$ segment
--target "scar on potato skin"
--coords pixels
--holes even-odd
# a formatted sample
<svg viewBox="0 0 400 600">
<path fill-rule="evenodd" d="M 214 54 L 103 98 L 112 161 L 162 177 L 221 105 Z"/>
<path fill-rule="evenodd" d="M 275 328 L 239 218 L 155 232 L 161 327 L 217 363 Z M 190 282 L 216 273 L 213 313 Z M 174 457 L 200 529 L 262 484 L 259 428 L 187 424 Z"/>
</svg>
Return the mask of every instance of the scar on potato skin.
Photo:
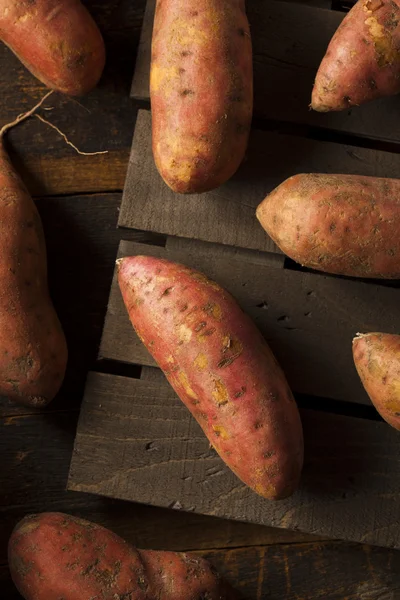
<svg viewBox="0 0 400 600">
<path fill-rule="evenodd" d="M 219 425 L 213 425 L 212 428 L 214 432 L 217 437 L 222 439 L 223 440 L 228 440 L 230 437 L 226 430 L 223 426 Z"/>
<path fill-rule="evenodd" d="M 214 384 L 214 391 L 211 393 L 216 402 L 219 407 L 223 406 L 229 402 L 229 396 L 228 391 L 224 383 L 221 379 L 215 379 Z"/>
</svg>

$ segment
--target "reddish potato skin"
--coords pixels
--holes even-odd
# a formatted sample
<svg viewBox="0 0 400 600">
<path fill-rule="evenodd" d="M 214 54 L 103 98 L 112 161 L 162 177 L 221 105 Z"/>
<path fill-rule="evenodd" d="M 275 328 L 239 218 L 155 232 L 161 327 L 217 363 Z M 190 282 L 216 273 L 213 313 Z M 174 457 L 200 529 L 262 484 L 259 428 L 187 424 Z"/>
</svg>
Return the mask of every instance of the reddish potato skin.
<svg viewBox="0 0 400 600">
<path fill-rule="evenodd" d="M 359 334 L 353 341 L 353 356 L 356 368 L 362 382 L 373 404 L 384 420 L 391 426 L 400 431 L 400 335 L 380 333 L 369 333 L 367 334 Z"/>
<path fill-rule="evenodd" d="M 359 0 L 346 16 L 333 37 L 319 68 L 313 89 L 311 107 L 315 110 L 321 112 L 345 110 L 353 106 L 360 105 L 380 97 L 398 94 L 400 90 L 400 0 Z"/>
<path fill-rule="evenodd" d="M 252 49 L 249 26 L 245 11 L 244 0 L 201 0 L 157 0 L 153 34 L 150 85 L 152 117 L 153 152 L 156 165 L 165 182 L 173 191 L 181 193 L 202 193 L 217 187 L 229 179 L 236 171 L 243 159 L 246 150 L 251 123 L 253 103 Z"/>
<path fill-rule="evenodd" d="M 0 247 L 0 395 L 4 395 L 21 404 L 34 407 L 44 406 L 53 399 L 60 387 L 63 380 L 67 361 L 67 346 L 61 326 L 49 296 L 47 284 L 47 263 L 45 242 L 40 218 L 34 203 L 24 185 L 12 166 L 0 140 Z"/>
<path fill-rule="evenodd" d="M 240 479 L 259 494 L 270 499 L 279 499 L 289 496 L 298 486 L 303 460 L 303 444 L 302 427 L 297 407 L 284 375 L 270 349 L 258 330 L 228 293 L 201 273 L 170 261 L 144 256 L 123 258 L 119 262 L 119 283 L 127 310 L 134 328 L 165 374 L 170 384 L 201 426 L 211 443 L 224 461 Z"/>
<path fill-rule="evenodd" d="M 92 89 L 97 83 L 103 71 L 105 60 L 105 51 L 102 37 L 95 23 L 84 5 L 78 0 L 0 0 L 0 38 L 17 56 L 33 75 L 50 88 L 69 95 L 81 95 Z"/>
<path fill-rule="evenodd" d="M 257 217 L 261 225 L 285 254 L 304 266 L 329 273 L 366 278 L 400 279 L 400 180 L 351 175 L 300 174 L 286 180 L 264 199 L 257 209 Z"/>
<path fill-rule="evenodd" d="M 18 590 L 26 600 L 91 600 L 98 598 L 104 600 L 205 600 L 234 600 L 234 594 L 205 559 L 187 553 L 161 552 L 135 549 L 114 533 L 96 524 L 61 513 L 43 513 L 24 518 L 15 528 L 10 539 L 8 549 L 9 566 L 12 578 Z"/>
</svg>

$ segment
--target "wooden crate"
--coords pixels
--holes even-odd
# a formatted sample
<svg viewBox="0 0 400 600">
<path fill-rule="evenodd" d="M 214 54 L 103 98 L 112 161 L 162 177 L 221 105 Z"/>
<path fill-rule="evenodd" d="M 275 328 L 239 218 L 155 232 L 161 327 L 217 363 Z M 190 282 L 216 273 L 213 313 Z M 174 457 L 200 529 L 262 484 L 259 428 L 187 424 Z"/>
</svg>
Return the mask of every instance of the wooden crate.
<svg viewBox="0 0 400 600">
<path fill-rule="evenodd" d="M 255 220 L 255 208 L 265 195 L 286 177 L 301 172 L 335 172 L 396 177 L 400 160 L 396 120 L 400 105 L 400 98 L 386 99 L 347 113 L 319 115 L 307 110 L 315 70 L 343 13 L 306 4 L 262 0 L 248 4 L 254 44 L 256 119 L 246 159 L 236 175 L 217 190 L 202 195 L 182 196 L 173 193 L 162 181 L 154 165 L 151 149 L 151 113 L 142 109 L 138 114 L 118 226 L 164 234 L 164 245 L 147 245 L 121 241 L 119 256 L 142 253 L 176 260 L 201 270 L 227 288 L 256 322 L 283 366 L 300 405 L 306 444 L 305 465 L 300 489 L 291 498 L 278 502 L 265 501 L 247 488 L 225 466 L 210 446 L 195 421 L 178 399 L 131 328 L 114 275 L 100 350 L 99 372 L 89 373 L 78 429 L 68 485 L 69 489 L 200 513 L 294 529 L 347 540 L 400 548 L 400 435 L 381 421 L 361 386 L 352 361 L 351 340 L 358 331 L 400 332 L 399 290 L 396 282 L 359 281 L 301 270 L 285 258 Z M 132 90 L 133 98 L 147 101 L 151 34 L 154 0 L 148 1 Z M 135 364 L 142 366 L 140 379 L 136 378 Z"/>
</svg>

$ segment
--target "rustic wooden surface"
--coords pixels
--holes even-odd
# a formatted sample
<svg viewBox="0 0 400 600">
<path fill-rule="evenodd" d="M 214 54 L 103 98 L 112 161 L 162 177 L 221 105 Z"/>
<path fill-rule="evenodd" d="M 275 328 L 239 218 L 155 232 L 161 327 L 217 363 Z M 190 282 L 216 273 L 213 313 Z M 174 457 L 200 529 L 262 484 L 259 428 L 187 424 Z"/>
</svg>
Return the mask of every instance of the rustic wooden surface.
<svg viewBox="0 0 400 600">
<path fill-rule="evenodd" d="M 281 263 L 265 262 L 270 255 L 250 252 L 224 256 L 224 251 L 214 246 L 182 239 L 178 242 L 172 239 L 167 248 L 122 241 L 118 256 L 146 254 L 183 263 L 205 273 L 229 291 L 254 320 L 267 340 L 283 367 L 293 389 L 297 392 L 354 403 L 371 404 L 355 370 L 352 355 L 352 339 L 358 332 L 377 331 L 398 332 L 400 327 L 396 313 L 400 298 L 400 290 L 372 283 L 344 280 L 340 278 L 283 269 Z M 101 358 L 133 364 L 157 365 L 132 328 L 114 275 L 100 349 Z M 323 406 L 323 400 L 318 400 L 319 406 Z"/>
<path fill-rule="evenodd" d="M 44 411 L 32 414 L 4 400 L 0 402 L 0 447 L 3 458 L 0 476 L 0 596 L 6 600 L 22 600 L 12 584 L 6 564 L 6 547 L 9 534 L 16 521 L 32 511 L 59 510 L 82 516 L 106 525 L 139 546 L 204 551 L 247 597 L 259 600 L 276 599 L 395 600 L 399 597 L 399 552 L 370 546 L 323 541 L 310 535 L 112 500 L 89 494 L 65 491 L 69 466 L 85 376 L 88 369 L 94 368 L 118 244 L 121 237 L 154 243 L 158 238 L 147 233 L 116 231 L 117 218 L 136 116 L 136 108 L 128 97 L 132 79 L 135 53 L 145 0 L 87 0 L 87 4 L 98 20 L 106 38 L 108 56 L 106 73 L 98 89 L 79 101 L 89 112 L 73 101 L 55 95 L 47 104 L 55 109 L 45 114 L 84 151 L 109 149 L 109 155 L 89 157 L 78 156 L 51 129 L 33 120 L 12 131 L 9 138 L 12 155 L 32 193 L 37 196 L 48 244 L 51 290 L 72 350 L 66 385 L 58 398 Z M 0 45 L 1 123 L 9 121 L 35 103 L 46 91 L 21 65 L 9 50 Z"/>
<path fill-rule="evenodd" d="M 399 157 L 397 153 L 316 140 L 269 131 L 252 130 L 246 159 L 234 177 L 216 190 L 200 195 L 183 196 L 173 192 L 163 182 L 155 166 L 151 148 L 151 116 L 149 111 L 141 110 L 138 115 L 119 220 L 119 226 L 145 230 L 266 251 L 277 251 L 277 247 L 259 225 L 255 215 L 255 208 L 269 192 L 285 179 L 297 173 L 312 172 L 349 173 L 373 176 L 398 177 Z"/>
<path fill-rule="evenodd" d="M 210 445 L 199 426 L 176 396 L 166 381 L 160 383 L 91 372 L 88 379 L 70 471 L 69 488 L 78 491 L 97 493 L 105 496 L 210 515 L 298 530 L 329 537 L 400 548 L 400 533 L 398 525 L 400 490 L 400 439 L 396 432 L 383 423 L 309 410 L 301 411 L 305 441 L 305 464 L 299 489 L 291 498 L 278 502 L 269 502 L 254 493 L 227 468 Z"/>
</svg>

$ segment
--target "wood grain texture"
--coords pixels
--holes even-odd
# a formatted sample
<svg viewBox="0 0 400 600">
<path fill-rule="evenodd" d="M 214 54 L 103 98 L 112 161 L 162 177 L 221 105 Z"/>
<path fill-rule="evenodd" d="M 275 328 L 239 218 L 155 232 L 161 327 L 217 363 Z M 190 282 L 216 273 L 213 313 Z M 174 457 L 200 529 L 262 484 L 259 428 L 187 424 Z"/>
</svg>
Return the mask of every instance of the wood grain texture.
<svg viewBox="0 0 400 600">
<path fill-rule="evenodd" d="M 319 543 L 305 545 L 288 545 L 273 547 L 236 548 L 229 550 L 211 550 L 196 553 L 208 559 L 239 593 L 242 599 L 253 600 L 319 600 L 397 600 L 400 593 L 400 553 L 387 549 L 340 543 Z M 0 585 L 6 600 L 22 600 L 10 581 L 7 567 L 0 568 Z"/>
<path fill-rule="evenodd" d="M 155 167 L 151 146 L 151 112 L 141 110 L 138 114 L 118 226 L 158 232 L 171 235 L 272 252 L 279 251 L 277 247 L 262 229 L 255 216 L 255 210 L 264 197 L 285 179 L 295 174 L 311 172 L 341 173 L 388 177 L 398 177 L 398 155 L 386 152 L 256 130 L 252 131 L 246 160 L 232 179 L 218 189 L 208 193 L 188 196 L 176 194 L 166 186 Z"/>
<path fill-rule="evenodd" d="M 301 393 L 370 405 L 369 399 L 358 377 L 352 358 L 352 339 L 357 332 L 374 331 L 397 332 L 400 328 L 397 318 L 400 290 L 370 283 L 352 281 L 334 277 L 288 270 L 265 264 L 263 254 L 244 254 L 248 259 L 242 259 L 240 254 L 227 257 L 215 247 L 181 240 L 175 246 L 164 248 L 121 241 L 118 256 L 145 254 L 184 263 L 207 274 L 231 293 L 243 308 L 254 320 L 267 340 L 282 366 L 293 389 Z M 156 364 L 132 328 L 114 275 L 99 354 L 101 358 L 150 366 Z"/>
<path fill-rule="evenodd" d="M 133 544 L 143 547 L 161 549 L 169 547 L 174 550 L 203 549 L 314 541 L 318 538 L 297 532 L 284 531 L 256 525 L 241 523 L 125 502 L 120 502 L 87 494 L 65 491 L 79 411 L 70 410 L 43 414 L 0 418 L 0 448 L 2 459 L 0 471 L 0 565 L 6 563 L 7 542 L 12 529 L 26 514 L 47 511 L 58 511 L 70 513 L 102 524 L 113 529 Z M 71 405 L 77 402 L 73 395 L 80 395 L 81 391 L 76 387 L 70 396 Z M 2 592 L 1 599 L 9 600 Z"/>
<path fill-rule="evenodd" d="M 399 508 L 400 485 L 399 462 L 400 439 L 395 431 L 381 423 L 307 410 L 301 411 L 306 448 L 304 469 L 299 490 L 289 499 L 277 502 L 269 502 L 252 492 L 228 469 L 210 446 L 200 427 L 176 396 L 167 383 L 157 383 L 114 376 L 91 373 L 88 379 L 77 432 L 68 485 L 69 489 L 192 512 L 292 529 L 353 541 L 400 548 Z"/>
<path fill-rule="evenodd" d="M 309 110 L 312 88 L 317 70 L 332 37 L 344 16 L 343 12 L 329 10 L 300 3 L 282 2 L 271 0 L 267 2 L 247 2 L 247 12 L 252 32 L 254 75 L 254 115 L 260 118 L 309 125 L 376 139 L 399 141 L 400 135 L 392 123 L 397 121 L 399 108 L 399 97 L 386 98 L 358 108 L 340 113 L 318 114 Z M 150 52 L 147 45 L 142 44 L 139 48 L 135 77 L 135 87 L 131 90 L 134 98 L 149 99 Z M 147 28 L 142 33 L 142 39 L 148 43 L 151 39 L 153 21 L 149 13 L 143 27 Z M 152 6 L 155 0 L 148 0 Z"/>
</svg>

